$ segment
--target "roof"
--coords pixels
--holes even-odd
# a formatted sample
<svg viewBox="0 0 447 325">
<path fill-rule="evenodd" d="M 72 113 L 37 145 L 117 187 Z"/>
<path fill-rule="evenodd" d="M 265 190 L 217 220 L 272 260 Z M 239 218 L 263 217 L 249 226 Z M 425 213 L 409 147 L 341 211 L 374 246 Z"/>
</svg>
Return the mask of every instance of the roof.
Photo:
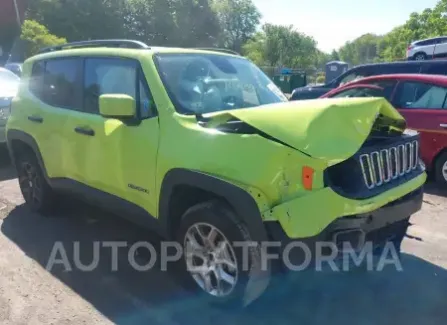
<svg viewBox="0 0 447 325">
<path fill-rule="evenodd" d="M 395 79 L 402 80 L 408 80 L 434 83 L 447 86 L 447 76 L 443 75 L 439 75 L 417 74 L 387 74 L 385 75 L 379 75 L 363 78 L 346 84 L 346 86 L 360 84 L 370 81 L 379 80 Z"/>
<path fill-rule="evenodd" d="M 87 48 L 77 48 L 60 50 L 38 54 L 28 59 L 27 61 L 31 61 L 54 58 L 73 56 L 86 56 L 90 55 L 97 56 L 97 55 L 112 56 L 135 58 L 141 58 L 144 56 L 162 53 L 203 53 L 227 56 L 237 56 L 232 54 L 219 51 L 183 48 L 165 47 L 152 47 L 144 49 L 126 48 L 100 47 L 89 47 Z"/>
<path fill-rule="evenodd" d="M 411 44 L 415 44 L 416 43 L 430 40 L 434 40 L 435 39 L 447 37 L 447 36 L 435 36 L 437 37 L 432 37 L 424 39 L 416 40 L 411 43 Z"/>
</svg>

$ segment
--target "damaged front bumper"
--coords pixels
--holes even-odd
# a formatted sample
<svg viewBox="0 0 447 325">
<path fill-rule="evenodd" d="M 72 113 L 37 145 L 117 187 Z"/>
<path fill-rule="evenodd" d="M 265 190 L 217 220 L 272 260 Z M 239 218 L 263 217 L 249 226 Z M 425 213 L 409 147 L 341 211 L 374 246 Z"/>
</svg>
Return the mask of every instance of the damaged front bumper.
<svg viewBox="0 0 447 325">
<path fill-rule="evenodd" d="M 391 189 L 371 198 L 359 200 L 346 198 L 337 193 L 329 187 L 324 188 L 281 204 L 265 212 L 263 216 L 266 225 L 270 221 L 277 221 L 288 238 L 293 239 L 297 239 L 313 237 L 319 234 L 332 223 L 343 216 L 347 216 L 360 215 L 370 213 L 404 197 L 408 194 L 422 187 L 426 180 L 427 174 L 423 173 L 418 176 L 397 187 Z"/>
<path fill-rule="evenodd" d="M 289 236 L 278 222 L 265 222 L 265 225 L 272 240 L 281 242 L 281 252 L 290 243 L 295 242 L 299 242 L 309 248 L 314 258 L 316 256 L 315 252 L 318 243 L 332 244 L 340 253 L 349 243 L 349 248 L 355 251 L 360 251 L 366 243 L 372 243 L 372 248 L 379 248 L 388 242 L 397 240 L 399 245 L 404 235 L 409 224 L 409 220 L 410 216 L 421 209 L 423 194 L 423 187 L 421 186 L 409 193 L 373 211 L 351 215 L 346 215 L 335 219 L 331 222 L 320 232 L 313 236 L 298 239 L 294 239 Z M 293 254 L 289 257 L 293 264 L 300 264 L 305 258 L 303 250 L 295 250 L 295 254 Z"/>
</svg>

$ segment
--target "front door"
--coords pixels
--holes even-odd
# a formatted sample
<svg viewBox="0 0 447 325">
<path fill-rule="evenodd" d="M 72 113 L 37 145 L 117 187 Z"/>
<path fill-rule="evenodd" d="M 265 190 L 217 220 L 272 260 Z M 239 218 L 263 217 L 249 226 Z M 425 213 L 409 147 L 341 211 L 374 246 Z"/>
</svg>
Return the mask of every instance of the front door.
<svg viewBox="0 0 447 325">
<path fill-rule="evenodd" d="M 73 132 L 75 141 L 71 143 L 73 162 L 78 171 L 76 177 L 78 181 L 96 190 L 112 195 L 117 198 L 113 203 L 127 201 L 144 209 L 152 215 L 157 215 L 156 210 L 155 180 L 159 131 L 158 117 L 147 84 L 137 61 L 129 59 L 115 58 L 98 58 L 86 58 L 84 62 L 84 112 L 80 113 L 73 117 L 68 132 Z M 111 118 L 104 118 L 99 113 L 99 97 L 103 94 L 125 94 L 136 98 L 137 115 L 132 123 Z"/>
<path fill-rule="evenodd" d="M 414 81 L 405 81 L 399 83 L 393 101 L 394 105 L 406 119 L 408 127 L 419 131 L 421 135 L 421 154 L 423 159 L 426 164 L 431 167 L 434 159 L 440 151 L 447 147 L 447 88 L 430 84 Z"/>
</svg>

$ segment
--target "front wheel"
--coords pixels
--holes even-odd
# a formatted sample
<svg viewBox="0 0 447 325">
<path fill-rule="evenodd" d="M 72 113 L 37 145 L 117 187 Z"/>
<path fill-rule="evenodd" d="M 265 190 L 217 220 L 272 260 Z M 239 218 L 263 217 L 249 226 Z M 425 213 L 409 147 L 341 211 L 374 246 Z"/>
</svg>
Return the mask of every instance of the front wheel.
<svg viewBox="0 0 447 325">
<path fill-rule="evenodd" d="M 435 165 L 435 171 L 434 169 L 436 182 L 443 187 L 447 188 L 447 152 L 445 152 L 439 156 L 436 160 Z"/>
<path fill-rule="evenodd" d="M 183 284 L 190 290 L 201 293 L 212 304 L 239 306 L 244 306 L 254 300 L 265 290 L 259 283 L 253 286 L 252 279 L 261 273 L 260 251 L 259 247 L 254 247 L 243 249 L 239 243 L 252 243 L 250 235 L 245 225 L 240 222 L 230 207 L 218 201 L 211 201 L 199 204 L 187 210 L 183 216 L 181 225 L 177 235 L 177 241 L 183 245 L 184 251 L 180 269 Z M 265 270 L 264 275 L 270 270 Z"/>
</svg>

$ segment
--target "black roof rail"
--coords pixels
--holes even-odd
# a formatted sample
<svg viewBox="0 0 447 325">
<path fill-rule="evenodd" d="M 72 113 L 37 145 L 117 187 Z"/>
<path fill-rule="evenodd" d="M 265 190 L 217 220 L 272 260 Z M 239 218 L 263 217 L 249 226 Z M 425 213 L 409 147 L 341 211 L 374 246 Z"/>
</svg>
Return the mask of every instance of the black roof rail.
<svg viewBox="0 0 447 325">
<path fill-rule="evenodd" d="M 192 48 L 198 50 L 202 50 L 218 52 L 224 53 L 231 54 L 239 56 L 242 56 L 237 52 L 232 50 L 220 48 L 215 48 L 209 47 L 211 48 L 202 47 L 198 47 L 200 48 Z"/>
<path fill-rule="evenodd" d="M 74 42 L 64 44 L 55 46 L 47 47 L 39 50 L 38 54 L 52 52 L 67 49 L 81 48 L 92 47 L 102 47 L 123 48 L 146 49 L 150 48 L 148 45 L 140 41 L 135 40 L 119 39 L 107 39 L 103 40 L 94 40 Z"/>
</svg>

